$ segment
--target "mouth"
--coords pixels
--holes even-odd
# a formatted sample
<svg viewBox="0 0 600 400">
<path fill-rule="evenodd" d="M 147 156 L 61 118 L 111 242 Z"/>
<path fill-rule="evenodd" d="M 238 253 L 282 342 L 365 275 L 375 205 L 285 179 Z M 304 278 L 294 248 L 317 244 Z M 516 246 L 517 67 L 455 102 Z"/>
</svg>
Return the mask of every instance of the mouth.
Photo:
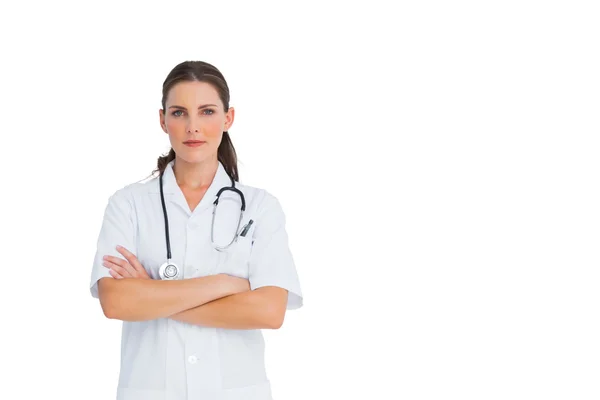
<svg viewBox="0 0 600 400">
<path fill-rule="evenodd" d="M 192 140 L 191 141 L 187 141 L 183 142 L 184 144 L 188 146 L 195 147 L 199 146 L 207 142 L 203 141 L 200 141 Z"/>
</svg>

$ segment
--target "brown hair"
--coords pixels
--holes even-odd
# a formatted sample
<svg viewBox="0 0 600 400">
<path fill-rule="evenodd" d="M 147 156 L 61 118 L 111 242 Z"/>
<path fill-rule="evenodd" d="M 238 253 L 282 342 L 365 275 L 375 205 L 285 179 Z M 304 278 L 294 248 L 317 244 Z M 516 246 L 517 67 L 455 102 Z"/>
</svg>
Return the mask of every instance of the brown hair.
<svg viewBox="0 0 600 400">
<path fill-rule="evenodd" d="M 217 68 L 210 64 L 202 61 L 184 61 L 173 68 L 163 83 L 162 96 L 162 108 L 164 113 L 166 108 L 166 100 L 170 89 L 176 84 L 183 81 L 193 81 L 206 82 L 212 85 L 217 91 L 224 107 L 224 112 L 229 111 L 229 105 L 230 95 L 228 86 L 223 75 Z M 218 149 L 218 160 L 222 163 L 225 170 L 234 181 L 239 181 L 239 175 L 237 165 L 237 155 L 228 132 L 224 130 L 221 142 Z M 172 147 L 167 155 L 160 156 L 157 161 L 157 167 L 152 173 L 153 176 L 156 172 L 163 173 L 168 163 L 175 159 L 175 153 Z"/>
</svg>

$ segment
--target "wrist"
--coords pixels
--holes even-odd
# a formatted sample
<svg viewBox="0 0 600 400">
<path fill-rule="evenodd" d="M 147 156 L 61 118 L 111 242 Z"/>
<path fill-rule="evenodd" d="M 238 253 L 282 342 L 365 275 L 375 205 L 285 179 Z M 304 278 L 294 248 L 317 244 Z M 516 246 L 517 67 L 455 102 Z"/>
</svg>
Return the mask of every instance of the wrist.
<svg viewBox="0 0 600 400">
<path fill-rule="evenodd" d="M 236 293 L 236 288 L 232 277 L 223 273 L 212 275 L 213 279 L 213 287 L 215 288 L 215 292 L 219 294 L 221 298 L 222 297 L 231 295 Z"/>
</svg>

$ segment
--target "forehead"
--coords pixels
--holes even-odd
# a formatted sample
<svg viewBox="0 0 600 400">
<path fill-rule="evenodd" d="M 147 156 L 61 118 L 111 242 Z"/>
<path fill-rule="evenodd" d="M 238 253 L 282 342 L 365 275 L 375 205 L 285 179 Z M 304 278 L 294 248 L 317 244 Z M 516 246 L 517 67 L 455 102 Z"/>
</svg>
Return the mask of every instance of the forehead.
<svg viewBox="0 0 600 400">
<path fill-rule="evenodd" d="M 220 97 L 216 89 L 210 84 L 206 82 L 191 81 L 193 82 L 184 81 L 176 84 L 171 88 L 166 99 L 167 107 L 172 104 L 183 105 L 188 104 L 192 105 L 197 104 L 205 104 L 209 103 L 221 105 Z"/>
</svg>

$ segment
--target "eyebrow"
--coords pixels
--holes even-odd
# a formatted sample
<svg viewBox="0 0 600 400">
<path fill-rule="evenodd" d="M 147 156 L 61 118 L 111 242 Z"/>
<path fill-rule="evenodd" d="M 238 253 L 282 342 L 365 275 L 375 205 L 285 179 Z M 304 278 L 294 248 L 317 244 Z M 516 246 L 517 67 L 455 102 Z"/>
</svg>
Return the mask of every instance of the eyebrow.
<svg viewBox="0 0 600 400">
<path fill-rule="evenodd" d="M 217 107 L 217 105 L 213 104 L 205 104 L 200 106 L 199 105 L 198 110 L 199 110 L 203 108 L 210 107 L 208 106 L 213 106 Z M 185 110 L 187 111 L 187 109 L 185 107 L 177 105 L 172 105 L 174 106 L 170 106 L 169 109 L 174 108 Z"/>
</svg>

